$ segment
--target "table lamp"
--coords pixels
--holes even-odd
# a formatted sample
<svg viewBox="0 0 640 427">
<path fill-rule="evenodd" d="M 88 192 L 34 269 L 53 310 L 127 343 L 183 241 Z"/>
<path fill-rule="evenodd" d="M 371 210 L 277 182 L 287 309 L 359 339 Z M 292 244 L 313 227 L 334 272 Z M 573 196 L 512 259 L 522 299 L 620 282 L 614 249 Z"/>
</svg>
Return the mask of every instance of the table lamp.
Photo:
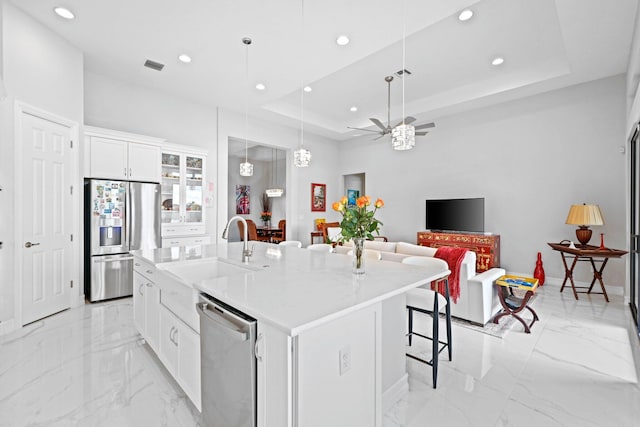
<svg viewBox="0 0 640 427">
<path fill-rule="evenodd" d="M 600 226 L 604 225 L 604 219 L 602 214 L 598 205 L 591 205 L 584 204 L 580 205 L 572 205 L 569 212 L 565 223 L 571 225 L 577 225 L 580 227 L 576 231 L 576 236 L 579 242 L 584 246 L 586 246 L 591 238 L 592 232 L 588 227 L 591 226 Z"/>
</svg>

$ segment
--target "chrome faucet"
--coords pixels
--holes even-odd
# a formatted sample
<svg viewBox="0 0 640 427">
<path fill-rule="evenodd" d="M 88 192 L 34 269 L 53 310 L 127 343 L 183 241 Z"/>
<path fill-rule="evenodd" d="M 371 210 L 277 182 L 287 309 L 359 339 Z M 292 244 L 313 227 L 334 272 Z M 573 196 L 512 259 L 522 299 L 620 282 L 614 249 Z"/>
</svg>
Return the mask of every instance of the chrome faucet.
<svg viewBox="0 0 640 427">
<path fill-rule="evenodd" d="M 253 251 L 249 250 L 248 241 L 248 226 L 246 220 L 242 217 L 237 215 L 230 218 L 223 231 L 222 236 L 223 239 L 228 239 L 228 235 L 229 227 L 234 220 L 237 220 L 242 222 L 244 226 L 243 229 L 243 238 L 244 244 L 242 256 L 242 263 L 248 263 Z"/>
</svg>

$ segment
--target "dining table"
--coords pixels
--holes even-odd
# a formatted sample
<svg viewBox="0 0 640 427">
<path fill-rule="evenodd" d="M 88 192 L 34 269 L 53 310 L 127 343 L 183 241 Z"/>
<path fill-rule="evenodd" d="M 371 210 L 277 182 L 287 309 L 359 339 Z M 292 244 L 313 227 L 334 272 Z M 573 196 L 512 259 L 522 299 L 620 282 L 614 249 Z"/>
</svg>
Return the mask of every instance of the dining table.
<svg viewBox="0 0 640 427">
<path fill-rule="evenodd" d="M 283 230 L 279 228 L 273 228 L 265 226 L 257 226 L 256 229 L 259 240 L 268 242 L 273 243 L 274 236 L 275 238 L 282 234 Z"/>
</svg>

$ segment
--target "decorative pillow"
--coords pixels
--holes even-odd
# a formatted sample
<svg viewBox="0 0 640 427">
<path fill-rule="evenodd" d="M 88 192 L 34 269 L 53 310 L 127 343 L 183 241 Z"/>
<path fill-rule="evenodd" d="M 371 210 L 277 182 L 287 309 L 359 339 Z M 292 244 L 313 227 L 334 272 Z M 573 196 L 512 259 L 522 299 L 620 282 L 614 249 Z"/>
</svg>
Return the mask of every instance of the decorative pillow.
<svg viewBox="0 0 640 427">
<path fill-rule="evenodd" d="M 427 256 L 434 257 L 436 250 L 436 248 L 434 248 L 412 244 L 404 242 L 397 242 L 396 247 L 396 253 L 398 253 L 415 256 Z"/>
</svg>

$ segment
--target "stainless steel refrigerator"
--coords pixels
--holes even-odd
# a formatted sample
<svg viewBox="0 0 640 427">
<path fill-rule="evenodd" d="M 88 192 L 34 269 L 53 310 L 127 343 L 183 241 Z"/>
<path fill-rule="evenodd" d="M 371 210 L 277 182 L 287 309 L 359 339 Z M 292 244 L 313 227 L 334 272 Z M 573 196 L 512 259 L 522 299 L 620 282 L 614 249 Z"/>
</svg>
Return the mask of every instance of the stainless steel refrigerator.
<svg viewBox="0 0 640 427">
<path fill-rule="evenodd" d="M 151 183 L 90 179 L 86 179 L 84 187 L 85 199 L 85 234 L 85 297 L 92 302 L 132 295 L 133 285 L 133 257 L 129 254 L 130 250 L 157 248 L 161 246 L 160 215 L 160 184 Z"/>
</svg>

